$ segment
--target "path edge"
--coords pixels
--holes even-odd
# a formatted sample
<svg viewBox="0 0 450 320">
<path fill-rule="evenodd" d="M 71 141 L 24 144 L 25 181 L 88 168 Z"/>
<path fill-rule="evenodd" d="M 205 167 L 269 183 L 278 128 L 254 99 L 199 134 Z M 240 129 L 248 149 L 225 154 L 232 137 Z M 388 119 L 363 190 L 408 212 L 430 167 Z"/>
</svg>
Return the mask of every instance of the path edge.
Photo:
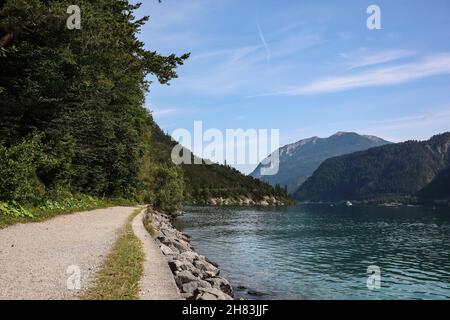
<svg viewBox="0 0 450 320">
<path fill-rule="evenodd" d="M 145 257 L 143 274 L 139 283 L 140 291 L 140 300 L 180 300 L 181 296 L 177 287 L 173 276 L 166 259 L 156 242 L 144 227 L 143 220 L 145 212 L 145 208 L 132 220 L 132 228 L 134 233 L 140 240 L 142 244 Z"/>
</svg>

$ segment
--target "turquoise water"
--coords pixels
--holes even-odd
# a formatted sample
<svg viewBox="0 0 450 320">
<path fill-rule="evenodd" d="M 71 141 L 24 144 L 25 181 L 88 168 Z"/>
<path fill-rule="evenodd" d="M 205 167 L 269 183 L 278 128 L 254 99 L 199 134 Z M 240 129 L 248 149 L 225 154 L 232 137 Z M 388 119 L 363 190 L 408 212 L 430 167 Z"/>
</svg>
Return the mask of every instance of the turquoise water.
<svg viewBox="0 0 450 320">
<path fill-rule="evenodd" d="M 204 207 L 185 207 L 186 214 L 176 219 L 180 228 L 192 237 L 192 243 L 196 250 L 219 263 L 222 271 L 235 288 L 237 296 L 253 299 L 245 290 L 236 290 L 239 285 L 268 293 L 263 299 L 450 299 L 450 210 L 418 207 L 385 207 L 371 206 L 335 207 L 316 205 L 300 205 L 280 210 L 266 209 Z M 367 268 L 372 265 L 381 267 L 381 287 L 372 291 L 367 288 Z"/>
</svg>

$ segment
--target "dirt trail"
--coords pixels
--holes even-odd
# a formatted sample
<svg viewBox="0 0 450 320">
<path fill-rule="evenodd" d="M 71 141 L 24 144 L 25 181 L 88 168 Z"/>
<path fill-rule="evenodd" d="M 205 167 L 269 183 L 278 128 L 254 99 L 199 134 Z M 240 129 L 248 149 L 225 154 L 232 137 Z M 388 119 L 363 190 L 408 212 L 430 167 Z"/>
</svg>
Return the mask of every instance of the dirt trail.
<svg viewBox="0 0 450 320">
<path fill-rule="evenodd" d="M 118 230 L 123 226 L 135 207 L 116 207 L 110 208 L 59 216 L 50 220 L 38 223 L 20 224 L 0 230 L 0 299 L 77 299 L 81 292 L 92 284 L 96 272 L 111 249 L 115 242 Z M 77 276 L 79 268 L 81 290 L 77 290 L 78 285 Z"/>
</svg>

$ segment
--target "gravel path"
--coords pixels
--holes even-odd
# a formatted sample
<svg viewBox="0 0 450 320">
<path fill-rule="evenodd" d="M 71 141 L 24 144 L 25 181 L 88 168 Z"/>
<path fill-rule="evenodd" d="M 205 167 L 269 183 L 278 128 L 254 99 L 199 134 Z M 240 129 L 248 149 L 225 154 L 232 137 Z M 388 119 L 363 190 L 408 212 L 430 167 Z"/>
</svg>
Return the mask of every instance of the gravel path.
<svg viewBox="0 0 450 320">
<path fill-rule="evenodd" d="M 95 273 L 99 268 L 115 242 L 117 232 L 124 224 L 127 218 L 133 211 L 135 207 L 116 207 L 60 216 L 40 223 L 19 224 L 0 230 L 0 299 L 76 299 L 84 289 L 88 288 L 94 279 Z M 78 290 L 77 271 L 78 267 L 80 271 L 80 278 L 81 290 Z"/>
<path fill-rule="evenodd" d="M 177 300 L 182 299 L 180 295 L 173 276 L 166 259 L 156 242 L 148 233 L 143 224 L 144 210 L 140 214 L 135 217 L 132 223 L 133 230 L 137 237 L 141 240 L 145 254 L 144 269 L 143 276 L 140 282 L 140 300 Z"/>
</svg>

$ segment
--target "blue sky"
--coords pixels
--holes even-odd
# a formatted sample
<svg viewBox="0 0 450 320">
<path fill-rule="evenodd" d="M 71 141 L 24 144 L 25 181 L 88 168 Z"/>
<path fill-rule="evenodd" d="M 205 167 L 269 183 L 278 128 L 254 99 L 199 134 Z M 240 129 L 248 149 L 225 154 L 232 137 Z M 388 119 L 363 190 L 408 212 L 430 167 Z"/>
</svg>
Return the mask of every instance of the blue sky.
<svg viewBox="0 0 450 320">
<path fill-rule="evenodd" d="M 362 134 L 372 134 L 396 142 L 411 139 L 427 139 L 434 134 L 450 130 L 450 0 L 418 1 L 374 1 L 355 0 L 338 1 L 212 0 L 163 0 L 161 4 L 156 0 L 146 0 L 137 14 L 150 16 L 150 21 L 142 30 L 141 37 L 148 49 L 156 50 L 163 54 L 191 52 L 191 58 L 178 70 L 179 79 L 173 80 L 170 86 L 152 85 L 146 104 L 161 127 L 169 133 L 178 128 L 192 129 L 194 120 L 202 120 L 205 128 L 280 129 L 281 146 L 311 136 L 326 137 L 338 131 L 355 131 Z M 366 26 L 367 6 L 377 4 L 381 8 L 382 30 L 369 30 Z"/>
</svg>

